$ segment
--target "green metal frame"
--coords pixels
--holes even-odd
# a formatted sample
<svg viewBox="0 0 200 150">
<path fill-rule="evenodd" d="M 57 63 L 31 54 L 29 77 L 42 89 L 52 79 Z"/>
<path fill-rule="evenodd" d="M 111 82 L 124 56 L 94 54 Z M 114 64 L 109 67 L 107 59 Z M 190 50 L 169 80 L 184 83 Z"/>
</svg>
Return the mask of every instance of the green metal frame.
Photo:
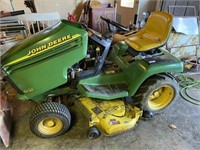
<svg viewBox="0 0 200 150">
<path fill-rule="evenodd" d="M 152 64 L 148 64 L 145 60 L 140 57 L 138 57 L 135 61 L 131 63 L 130 60 L 134 58 L 129 56 L 123 57 L 123 56 L 126 52 L 128 47 L 129 46 L 124 43 L 117 43 L 119 44 L 115 45 L 111 52 L 109 56 L 120 68 L 121 72 L 119 73 L 104 75 L 106 74 L 101 74 L 101 75 L 81 80 L 78 85 L 78 88 L 84 96 L 89 97 L 98 98 L 107 100 L 111 100 L 117 98 L 129 96 L 133 96 L 137 91 L 142 83 L 148 78 L 153 75 L 161 73 L 170 72 L 182 72 L 183 70 L 183 65 L 181 61 L 166 51 L 162 51 L 164 55 L 162 55 L 166 58 L 170 58 L 171 60 L 172 61 L 161 62 L 157 62 Z M 118 95 L 101 95 L 90 93 L 81 86 L 82 84 L 93 85 L 105 85 L 121 83 L 124 82 L 128 84 L 128 87 L 127 92 L 124 92 Z"/>
</svg>

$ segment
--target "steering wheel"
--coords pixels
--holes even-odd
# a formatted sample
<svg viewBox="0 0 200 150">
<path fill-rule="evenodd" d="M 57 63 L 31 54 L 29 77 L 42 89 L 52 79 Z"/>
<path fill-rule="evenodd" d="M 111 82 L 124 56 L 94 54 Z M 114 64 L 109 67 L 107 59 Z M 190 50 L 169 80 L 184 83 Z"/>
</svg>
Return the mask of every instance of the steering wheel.
<svg viewBox="0 0 200 150">
<path fill-rule="evenodd" d="M 108 25 L 110 31 L 112 32 L 111 27 L 110 29 L 110 25 L 111 25 L 115 26 L 118 30 L 123 31 L 129 31 L 129 29 L 122 25 L 118 23 L 117 22 L 102 16 L 100 16 L 101 19 L 105 21 Z"/>
</svg>

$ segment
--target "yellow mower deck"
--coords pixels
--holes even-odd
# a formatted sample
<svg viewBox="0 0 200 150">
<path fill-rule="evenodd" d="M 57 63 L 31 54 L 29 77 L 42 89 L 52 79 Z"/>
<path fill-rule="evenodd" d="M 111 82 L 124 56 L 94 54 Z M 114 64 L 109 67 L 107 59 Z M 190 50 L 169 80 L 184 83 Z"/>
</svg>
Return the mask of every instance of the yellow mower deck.
<svg viewBox="0 0 200 150">
<path fill-rule="evenodd" d="M 89 119 L 89 126 L 91 127 L 95 126 L 96 127 L 107 135 L 114 135 L 128 130 L 132 128 L 137 124 L 138 120 L 142 115 L 142 110 L 136 107 L 133 108 L 130 104 L 125 104 L 122 100 L 104 101 L 96 100 L 89 98 L 80 98 L 77 104 L 81 111 L 83 110 L 83 112 Z"/>
</svg>

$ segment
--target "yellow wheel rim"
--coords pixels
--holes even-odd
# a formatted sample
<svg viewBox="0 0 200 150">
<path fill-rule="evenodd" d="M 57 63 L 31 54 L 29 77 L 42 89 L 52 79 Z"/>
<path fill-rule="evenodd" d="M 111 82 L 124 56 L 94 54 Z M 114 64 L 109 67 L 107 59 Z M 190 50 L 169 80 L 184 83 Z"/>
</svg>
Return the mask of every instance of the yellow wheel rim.
<svg viewBox="0 0 200 150">
<path fill-rule="evenodd" d="M 159 88 L 158 88 L 152 92 L 153 93 L 149 96 L 148 101 L 148 105 L 150 109 L 155 110 L 159 110 L 164 108 L 170 104 L 174 97 L 174 89 L 170 86 L 164 86 Z"/>
<path fill-rule="evenodd" d="M 57 133 L 63 128 L 63 124 L 61 120 L 57 118 L 46 118 L 42 120 L 38 125 L 38 130 L 42 133 L 46 135 L 52 135 Z"/>
</svg>

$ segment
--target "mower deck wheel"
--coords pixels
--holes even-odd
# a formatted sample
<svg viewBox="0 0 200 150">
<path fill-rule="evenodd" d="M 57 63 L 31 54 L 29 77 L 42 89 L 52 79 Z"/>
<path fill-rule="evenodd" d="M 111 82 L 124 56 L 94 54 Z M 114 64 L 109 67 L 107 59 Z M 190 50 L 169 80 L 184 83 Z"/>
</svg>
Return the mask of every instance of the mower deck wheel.
<svg viewBox="0 0 200 150">
<path fill-rule="evenodd" d="M 91 140 L 97 139 L 100 135 L 100 134 L 99 130 L 95 127 L 94 126 L 90 128 L 88 132 L 87 137 Z"/>
</svg>

